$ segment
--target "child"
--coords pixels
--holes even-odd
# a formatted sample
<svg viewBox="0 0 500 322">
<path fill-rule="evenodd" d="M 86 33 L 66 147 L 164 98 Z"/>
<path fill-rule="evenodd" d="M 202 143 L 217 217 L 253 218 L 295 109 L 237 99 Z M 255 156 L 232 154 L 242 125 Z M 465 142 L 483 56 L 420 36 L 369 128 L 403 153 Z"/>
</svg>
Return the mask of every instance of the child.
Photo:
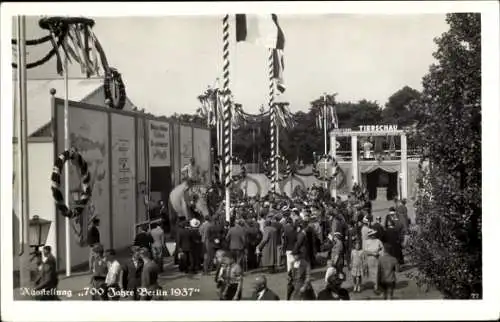
<svg viewBox="0 0 500 322">
<path fill-rule="evenodd" d="M 389 244 L 384 245 L 384 250 L 383 254 L 379 258 L 379 270 L 380 286 L 384 294 L 384 299 L 392 300 L 395 286 L 396 282 L 396 272 L 399 271 L 399 265 L 398 260 L 394 257 L 392 253 L 392 249 Z"/>
<path fill-rule="evenodd" d="M 361 292 L 361 287 L 362 277 L 365 270 L 365 256 L 364 252 L 361 247 L 361 243 L 358 238 L 355 242 L 355 247 L 351 253 L 351 273 L 353 280 L 354 285 L 353 292 Z"/>
<path fill-rule="evenodd" d="M 334 261 L 330 259 L 330 260 L 327 261 L 327 270 L 325 274 L 325 281 L 328 285 L 328 280 L 330 276 L 336 274 L 337 272 L 336 268 L 334 264 Z"/>
</svg>

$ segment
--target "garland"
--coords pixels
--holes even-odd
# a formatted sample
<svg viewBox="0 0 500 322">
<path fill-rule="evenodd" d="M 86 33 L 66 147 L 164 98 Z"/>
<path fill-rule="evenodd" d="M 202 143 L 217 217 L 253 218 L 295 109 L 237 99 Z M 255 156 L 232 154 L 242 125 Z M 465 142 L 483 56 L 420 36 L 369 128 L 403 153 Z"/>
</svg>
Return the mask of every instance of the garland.
<svg viewBox="0 0 500 322">
<path fill-rule="evenodd" d="M 117 69 L 110 67 L 106 71 L 104 82 L 104 89 L 105 101 L 108 106 L 115 109 L 121 110 L 125 107 L 126 98 L 125 85 L 120 74 Z M 115 105 L 115 103 L 112 96 L 111 87 L 112 82 L 115 82 L 118 89 L 118 101 Z"/>
<path fill-rule="evenodd" d="M 35 68 L 44 64 L 55 56 L 59 47 L 61 47 L 67 32 L 67 29 L 63 29 L 56 37 L 58 38 L 55 49 L 54 46 L 45 56 L 38 60 L 32 63 L 28 63 L 26 66 L 27 69 Z M 49 35 L 42 38 L 29 41 L 27 41 L 27 45 L 32 45 L 41 44 L 47 41 L 51 41 L 52 37 Z M 18 67 L 17 63 L 12 62 L 11 64 L 12 68 L 17 69 Z M 12 44 L 17 44 L 17 40 L 12 38 Z"/>
<path fill-rule="evenodd" d="M 337 174 L 339 168 L 337 162 L 331 155 L 325 154 L 319 157 L 315 157 L 313 168 L 313 173 L 315 177 L 319 180 L 324 182 L 332 180 Z M 324 159 L 328 162 L 332 162 L 334 163 L 334 167 L 336 167 L 336 171 L 333 175 L 329 176 L 320 175 L 320 172 L 318 168 L 318 164 L 320 160 L 321 160 Z"/>
<path fill-rule="evenodd" d="M 283 171 L 283 176 L 280 178 L 278 178 L 278 181 L 281 181 L 287 179 L 292 173 L 290 165 L 288 161 L 288 159 L 283 156 L 279 155 L 275 156 L 275 158 L 285 163 L 285 171 Z M 272 179 L 271 173 L 272 167 L 270 163 L 270 160 L 266 160 L 265 162 L 264 160 L 264 173 L 268 179 Z"/>
<path fill-rule="evenodd" d="M 90 175 L 87 163 L 79 153 L 75 149 L 67 150 L 60 154 L 55 162 L 51 177 L 52 184 L 51 191 L 56 204 L 56 207 L 64 217 L 72 218 L 79 217 L 90 199 L 92 193 L 90 185 Z M 73 209 L 69 209 L 64 200 L 63 195 L 60 189 L 61 181 L 61 172 L 64 165 L 69 159 L 78 166 L 82 178 L 81 183 L 81 189 L 82 193 L 77 202 L 77 206 Z"/>
</svg>

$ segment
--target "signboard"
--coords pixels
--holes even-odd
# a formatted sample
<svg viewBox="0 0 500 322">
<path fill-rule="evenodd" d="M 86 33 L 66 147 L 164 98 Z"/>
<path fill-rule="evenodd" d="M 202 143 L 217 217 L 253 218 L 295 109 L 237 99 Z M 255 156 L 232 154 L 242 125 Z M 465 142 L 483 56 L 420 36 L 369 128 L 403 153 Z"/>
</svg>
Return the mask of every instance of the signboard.
<svg viewBox="0 0 500 322">
<path fill-rule="evenodd" d="M 194 128 L 193 132 L 193 136 L 194 148 L 193 155 L 195 159 L 196 164 L 199 168 L 202 182 L 209 183 L 210 179 L 211 152 L 210 147 L 210 130 L 197 128 Z"/>
<path fill-rule="evenodd" d="M 190 162 L 190 160 L 193 156 L 193 131 L 192 127 L 188 126 L 180 126 L 180 144 L 181 164 L 181 168 Z"/>
<path fill-rule="evenodd" d="M 127 246 L 130 240 L 134 238 L 133 231 L 130 226 L 136 219 L 133 211 L 136 207 L 135 145 L 135 121 L 133 117 L 117 114 L 110 114 L 112 123 L 111 126 L 112 182 L 112 201 L 113 205 L 112 209 L 113 213 L 113 247 L 118 248 L 123 248 Z"/>
<path fill-rule="evenodd" d="M 151 167 L 155 167 L 170 166 L 171 159 L 170 158 L 170 128 L 169 123 L 149 120 L 148 124 L 149 142 L 149 162 Z"/>
<path fill-rule="evenodd" d="M 398 126 L 396 125 L 363 125 L 359 126 L 359 131 L 385 131 L 383 132 L 390 131 L 396 131 L 398 130 Z"/>
<path fill-rule="evenodd" d="M 398 125 L 359 125 L 357 131 L 350 128 L 346 128 L 332 129 L 331 133 L 342 136 L 346 136 L 350 134 L 350 133 L 367 132 L 395 132 L 399 131 Z"/>
</svg>

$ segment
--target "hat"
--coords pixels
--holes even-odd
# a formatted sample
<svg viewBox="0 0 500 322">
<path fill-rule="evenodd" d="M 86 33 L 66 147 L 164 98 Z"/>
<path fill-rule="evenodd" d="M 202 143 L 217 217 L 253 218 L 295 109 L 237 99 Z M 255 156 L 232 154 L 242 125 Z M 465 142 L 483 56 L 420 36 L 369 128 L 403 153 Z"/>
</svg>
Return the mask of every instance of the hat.
<svg viewBox="0 0 500 322">
<path fill-rule="evenodd" d="M 200 221 L 195 218 L 193 218 L 192 220 L 191 218 L 190 225 L 193 228 L 198 228 L 200 225 Z"/>
<path fill-rule="evenodd" d="M 281 210 L 284 211 L 290 210 L 288 209 L 291 208 L 287 205 L 283 206 Z"/>
<path fill-rule="evenodd" d="M 263 205 L 265 206 L 263 207 L 269 207 L 270 205 L 271 204 L 267 201 L 266 202 L 265 201 Z"/>
<path fill-rule="evenodd" d="M 367 217 L 365 217 L 367 216 L 363 217 L 362 222 L 365 223 L 369 223 L 369 221 Z"/>
<path fill-rule="evenodd" d="M 341 238 L 342 234 L 341 232 L 340 232 L 334 232 L 334 236 L 340 236 Z"/>
<path fill-rule="evenodd" d="M 367 234 L 368 236 L 372 236 L 378 233 L 376 232 L 378 231 L 376 231 L 372 229 L 370 229 Z"/>
<path fill-rule="evenodd" d="M 294 207 L 294 209 L 293 207 L 291 211 L 294 212 L 298 212 L 299 211 L 298 208 Z"/>
</svg>

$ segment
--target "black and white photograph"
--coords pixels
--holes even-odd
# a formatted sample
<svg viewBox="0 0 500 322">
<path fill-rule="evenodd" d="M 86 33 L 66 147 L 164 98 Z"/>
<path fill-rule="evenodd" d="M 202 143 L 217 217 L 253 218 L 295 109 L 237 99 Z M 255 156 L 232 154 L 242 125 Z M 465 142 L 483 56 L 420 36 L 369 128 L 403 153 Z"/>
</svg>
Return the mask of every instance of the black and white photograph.
<svg viewBox="0 0 500 322">
<path fill-rule="evenodd" d="M 281 2 L 147 3 L 2 3 L 1 207 L 2 247 L 2 315 L 6 321 L 159 320 L 306 320 L 498 318 L 498 226 L 497 205 L 499 177 L 499 5 L 496 1 L 392 2 Z M 124 304 L 94 304 L 95 301 L 129 302 Z M 252 301 L 276 301 L 255 305 Z"/>
</svg>

